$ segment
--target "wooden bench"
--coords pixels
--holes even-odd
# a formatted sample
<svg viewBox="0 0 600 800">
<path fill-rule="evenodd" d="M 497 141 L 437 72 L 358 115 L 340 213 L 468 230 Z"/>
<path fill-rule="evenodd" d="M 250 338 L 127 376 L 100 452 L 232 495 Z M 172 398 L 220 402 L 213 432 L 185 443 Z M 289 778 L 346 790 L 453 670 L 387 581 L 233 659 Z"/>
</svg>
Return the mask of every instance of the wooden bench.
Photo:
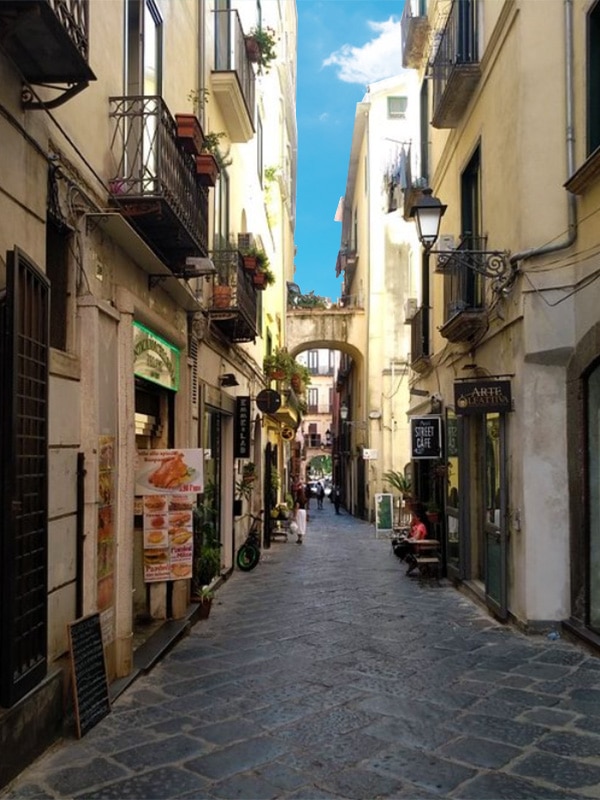
<svg viewBox="0 0 600 800">
<path fill-rule="evenodd" d="M 426 539 L 411 542 L 411 552 L 414 559 L 414 564 L 418 569 L 420 578 L 434 579 L 439 582 L 441 568 L 440 543 L 438 540 Z"/>
</svg>

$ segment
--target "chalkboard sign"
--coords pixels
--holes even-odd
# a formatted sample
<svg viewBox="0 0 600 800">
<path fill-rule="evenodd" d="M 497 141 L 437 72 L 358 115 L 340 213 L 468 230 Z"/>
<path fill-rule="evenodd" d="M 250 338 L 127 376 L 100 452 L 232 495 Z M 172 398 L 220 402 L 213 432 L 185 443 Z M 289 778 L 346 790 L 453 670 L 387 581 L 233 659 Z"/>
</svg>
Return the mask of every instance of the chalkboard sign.
<svg viewBox="0 0 600 800">
<path fill-rule="evenodd" d="M 375 494 L 375 511 L 376 537 L 379 532 L 389 532 L 393 530 L 393 498 L 391 494 Z"/>
<path fill-rule="evenodd" d="M 71 658 L 76 724 L 79 739 L 111 711 L 101 628 L 100 615 L 96 613 L 75 621 L 68 626 Z"/>
</svg>

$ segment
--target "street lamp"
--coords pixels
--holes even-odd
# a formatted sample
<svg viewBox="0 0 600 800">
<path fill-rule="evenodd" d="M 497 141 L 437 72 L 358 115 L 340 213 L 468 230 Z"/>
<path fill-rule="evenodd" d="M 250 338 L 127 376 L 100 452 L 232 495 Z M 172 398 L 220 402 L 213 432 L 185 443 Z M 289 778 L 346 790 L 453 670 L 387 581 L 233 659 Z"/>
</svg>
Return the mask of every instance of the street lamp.
<svg viewBox="0 0 600 800">
<path fill-rule="evenodd" d="M 450 251 L 436 251 L 432 249 L 438 239 L 441 219 L 447 208 L 438 198 L 433 196 L 431 188 L 425 188 L 419 201 L 411 208 L 410 216 L 415 218 L 418 236 L 425 252 L 425 260 L 427 264 L 429 254 L 434 253 L 439 256 L 438 265 L 443 270 L 455 268 L 468 269 L 484 276 L 494 279 L 493 290 L 500 291 L 510 283 L 516 272 L 516 266 L 510 261 L 508 251 L 475 250 L 459 247 Z M 428 277 L 425 286 L 427 290 L 426 300 L 428 305 Z"/>
</svg>

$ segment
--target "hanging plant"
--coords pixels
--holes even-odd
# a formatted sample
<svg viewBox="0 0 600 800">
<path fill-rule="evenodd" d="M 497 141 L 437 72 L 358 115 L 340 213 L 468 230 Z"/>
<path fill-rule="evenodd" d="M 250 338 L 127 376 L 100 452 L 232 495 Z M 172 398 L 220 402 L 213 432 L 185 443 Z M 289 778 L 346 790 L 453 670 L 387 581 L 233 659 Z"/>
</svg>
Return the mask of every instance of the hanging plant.
<svg viewBox="0 0 600 800">
<path fill-rule="evenodd" d="M 271 63 L 276 57 L 277 54 L 275 48 L 276 42 L 275 31 L 269 27 L 262 27 L 258 26 L 251 29 L 245 37 L 247 57 L 250 61 L 257 64 L 259 74 L 265 73 L 269 71 Z"/>
</svg>

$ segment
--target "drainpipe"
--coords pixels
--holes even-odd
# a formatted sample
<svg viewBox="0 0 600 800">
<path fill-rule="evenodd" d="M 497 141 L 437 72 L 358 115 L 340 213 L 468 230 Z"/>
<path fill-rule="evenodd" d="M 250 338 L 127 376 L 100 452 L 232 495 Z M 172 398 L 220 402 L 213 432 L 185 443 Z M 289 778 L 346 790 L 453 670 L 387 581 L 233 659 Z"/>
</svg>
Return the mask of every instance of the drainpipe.
<svg viewBox="0 0 600 800">
<path fill-rule="evenodd" d="M 565 72 L 566 94 L 566 126 L 567 170 L 568 177 L 575 172 L 574 122 L 573 105 L 574 88 L 573 77 L 573 0 L 564 0 L 565 24 Z M 568 214 L 568 225 L 567 236 L 563 241 L 524 251 L 517 253 L 510 258 L 510 263 L 515 267 L 519 261 L 523 261 L 535 256 L 548 254 L 568 248 L 575 242 L 577 235 L 577 219 L 576 196 L 570 192 L 567 192 Z"/>
</svg>

